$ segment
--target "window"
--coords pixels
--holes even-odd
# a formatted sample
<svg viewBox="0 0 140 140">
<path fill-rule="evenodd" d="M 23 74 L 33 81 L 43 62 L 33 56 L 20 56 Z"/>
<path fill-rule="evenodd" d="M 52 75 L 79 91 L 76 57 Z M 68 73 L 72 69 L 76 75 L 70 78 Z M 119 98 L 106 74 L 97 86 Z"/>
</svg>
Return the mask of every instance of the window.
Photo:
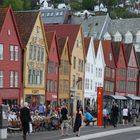
<svg viewBox="0 0 140 140">
<path fill-rule="evenodd" d="M 36 53 L 37 47 L 36 46 L 32 47 L 34 48 L 33 55 L 34 59 L 33 57 L 33 60 L 36 60 Z"/>
<path fill-rule="evenodd" d="M 112 78 L 115 78 L 115 71 L 116 70 L 112 69 Z"/>
<path fill-rule="evenodd" d="M 63 80 L 60 80 L 59 89 L 59 90 L 60 95 L 63 91 Z"/>
<path fill-rule="evenodd" d="M 4 87 L 3 86 L 3 71 L 0 71 L 0 88 Z"/>
<path fill-rule="evenodd" d="M 33 45 L 30 45 L 29 52 L 29 59 L 32 60 L 33 50 Z"/>
<path fill-rule="evenodd" d="M 110 68 L 108 67 L 106 67 L 106 77 L 110 77 Z"/>
<path fill-rule="evenodd" d="M 58 74 L 58 65 L 59 64 L 55 63 L 55 74 Z"/>
<path fill-rule="evenodd" d="M 3 44 L 0 44 L 0 60 L 3 60 Z"/>
<path fill-rule="evenodd" d="M 15 61 L 18 61 L 18 46 L 15 46 Z"/>
<path fill-rule="evenodd" d="M 73 68 L 76 69 L 76 57 L 73 57 Z"/>
<path fill-rule="evenodd" d="M 112 61 L 112 55 L 113 54 L 109 53 L 109 60 Z"/>
<path fill-rule="evenodd" d="M 40 61 L 40 53 L 41 49 L 42 48 L 38 47 L 38 55 L 37 60 Z"/>
<path fill-rule="evenodd" d="M 18 87 L 18 72 L 15 72 L 15 87 Z"/>
<path fill-rule="evenodd" d="M 47 90 L 49 91 L 47 92 L 53 92 L 53 81 L 52 80 L 48 80 L 47 84 L 48 84 Z"/>
<path fill-rule="evenodd" d="M 57 81 L 55 79 L 54 84 L 54 92 L 57 93 Z"/>
<path fill-rule="evenodd" d="M 97 91 L 97 81 L 95 84 L 95 91 Z"/>
<path fill-rule="evenodd" d="M 75 76 L 74 74 L 73 76 L 73 88 L 75 88 L 76 81 Z"/>
<path fill-rule="evenodd" d="M 14 59 L 14 46 L 12 45 L 10 45 L 10 60 L 13 61 Z"/>
<path fill-rule="evenodd" d="M 54 63 L 51 61 L 49 61 L 48 64 L 48 73 L 53 73 L 54 71 Z"/>
<path fill-rule="evenodd" d="M 45 61 L 44 60 L 44 48 L 41 48 L 41 62 Z"/>
<path fill-rule="evenodd" d="M 92 85 L 93 83 L 91 79 L 91 81 L 90 88 L 92 91 Z"/>
<path fill-rule="evenodd" d="M 10 87 L 14 87 L 14 71 L 10 71 Z"/>
<path fill-rule="evenodd" d="M 93 64 L 91 64 L 91 73 L 93 73 Z"/>
<path fill-rule="evenodd" d="M 122 53 L 120 56 L 120 64 L 122 64 Z"/>
</svg>

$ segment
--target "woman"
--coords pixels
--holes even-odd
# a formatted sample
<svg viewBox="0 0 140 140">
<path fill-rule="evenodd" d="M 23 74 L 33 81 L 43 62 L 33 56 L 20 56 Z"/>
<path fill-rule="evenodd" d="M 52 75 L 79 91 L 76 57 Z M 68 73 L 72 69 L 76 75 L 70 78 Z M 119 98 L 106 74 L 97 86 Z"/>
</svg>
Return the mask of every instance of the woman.
<svg viewBox="0 0 140 140">
<path fill-rule="evenodd" d="M 82 124 L 82 112 L 78 106 L 76 113 L 75 121 L 74 126 L 74 132 L 77 132 L 76 136 L 78 136 L 79 138 L 80 134 L 80 128 Z"/>
</svg>

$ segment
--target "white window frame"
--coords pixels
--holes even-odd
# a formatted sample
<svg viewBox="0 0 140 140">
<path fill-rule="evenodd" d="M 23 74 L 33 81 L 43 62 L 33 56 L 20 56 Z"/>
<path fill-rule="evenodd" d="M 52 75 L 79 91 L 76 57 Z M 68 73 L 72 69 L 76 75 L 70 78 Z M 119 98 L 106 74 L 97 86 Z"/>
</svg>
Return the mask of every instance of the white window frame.
<svg viewBox="0 0 140 140">
<path fill-rule="evenodd" d="M 10 45 L 10 61 L 14 61 L 14 46 L 12 45 Z"/>
<path fill-rule="evenodd" d="M 15 81 L 15 87 L 18 87 L 18 72 L 16 71 L 14 76 L 15 80 L 14 83 Z"/>
<path fill-rule="evenodd" d="M 4 53 L 3 49 L 4 50 L 3 44 L 0 44 L 0 60 L 3 60 Z"/>
<path fill-rule="evenodd" d="M 18 46 L 15 46 L 15 61 L 18 61 L 18 54 L 19 56 Z"/>
<path fill-rule="evenodd" d="M 10 71 L 10 87 L 14 87 L 14 71 Z"/>
<path fill-rule="evenodd" d="M 3 88 L 3 71 L 0 71 L 0 88 Z"/>
</svg>

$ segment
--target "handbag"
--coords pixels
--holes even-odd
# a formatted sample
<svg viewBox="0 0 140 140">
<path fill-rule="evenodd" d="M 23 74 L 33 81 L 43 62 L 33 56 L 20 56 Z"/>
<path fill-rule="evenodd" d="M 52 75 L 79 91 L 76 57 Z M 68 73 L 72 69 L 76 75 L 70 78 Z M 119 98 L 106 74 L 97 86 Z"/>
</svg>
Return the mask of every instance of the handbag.
<svg viewBox="0 0 140 140">
<path fill-rule="evenodd" d="M 32 133 L 33 131 L 32 124 L 33 123 L 29 122 L 29 133 Z"/>
</svg>

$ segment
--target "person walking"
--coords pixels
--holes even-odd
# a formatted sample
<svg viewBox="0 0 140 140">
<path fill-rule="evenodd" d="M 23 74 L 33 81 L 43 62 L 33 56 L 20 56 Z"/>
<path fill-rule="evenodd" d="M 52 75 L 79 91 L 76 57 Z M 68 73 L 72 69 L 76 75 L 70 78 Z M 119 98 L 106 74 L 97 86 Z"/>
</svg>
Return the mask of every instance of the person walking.
<svg viewBox="0 0 140 140">
<path fill-rule="evenodd" d="M 127 106 L 124 106 L 123 111 L 122 109 L 123 121 L 123 125 L 126 124 L 128 124 L 128 110 Z"/>
<path fill-rule="evenodd" d="M 62 136 L 67 135 L 68 135 L 68 126 L 69 128 L 68 119 L 68 111 L 65 103 L 63 103 L 63 105 L 61 109 L 61 116 L 60 120 L 61 126 L 61 134 Z"/>
<path fill-rule="evenodd" d="M 23 136 L 23 140 L 26 140 L 26 135 L 28 131 L 29 133 L 29 122 L 31 122 L 30 112 L 28 108 L 28 103 L 26 102 L 25 101 L 24 105 L 20 110 L 20 119 L 22 124 Z"/>
<path fill-rule="evenodd" d="M 105 129 L 106 127 L 108 117 L 108 113 L 109 114 L 107 109 L 106 106 L 105 106 L 103 110 L 103 124 Z"/>
<path fill-rule="evenodd" d="M 135 106 L 133 106 L 132 109 L 132 116 L 133 126 L 136 126 L 136 121 L 138 114 L 137 110 Z"/>
<path fill-rule="evenodd" d="M 80 134 L 80 128 L 82 125 L 82 110 L 81 112 L 80 107 L 78 107 L 76 113 L 74 127 L 74 133 L 78 132 L 77 133 L 76 136 L 78 136 L 79 138 Z"/>
<path fill-rule="evenodd" d="M 118 113 L 119 111 L 116 103 L 113 103 L 111 110 L 111 115 L 112 125 L 115 127 L 117 127 L 118 115 Z"/>
</svg>

